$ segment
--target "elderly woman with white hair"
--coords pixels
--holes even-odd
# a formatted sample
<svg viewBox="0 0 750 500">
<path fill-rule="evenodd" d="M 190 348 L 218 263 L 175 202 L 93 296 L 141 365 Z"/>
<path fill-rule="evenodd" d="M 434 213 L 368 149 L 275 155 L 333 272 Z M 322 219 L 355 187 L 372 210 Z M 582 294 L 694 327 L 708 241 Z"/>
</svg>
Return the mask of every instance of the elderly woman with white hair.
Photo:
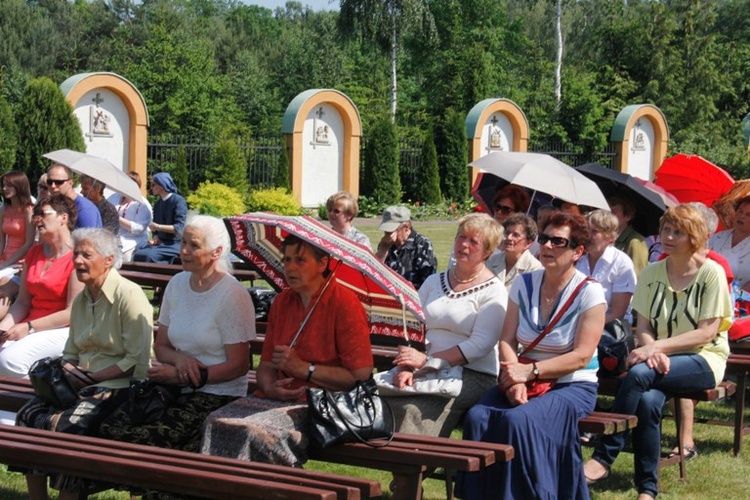
<svg viewBox="0 0 750 500">
<path fill-rule="evenodd" d="M 155 422 L 135 425 L 125 405 L 108 417 L 100 427 L 100 436 L 116 440 L 190 451 L 198 451 L 203 421 L 208 414 L 247 393 L 247 374 L 249 367 L 249 341 L 255 337 L 255 316 L 252 301 L 247 291 L 231 274 L 232 267 L 229 258 L 230 239 L 226 228 L 220 219 L 199 215 L 189 219 L 181 235 L 180 255 L 184 272 L 175 275 L 166 287 L 158 321 L 159 325 L 153 350 L 159 363 L 148 369 L 147 377 L 158 384 L 182 387 L 181 394 L 166 410 L 161 418 Z"/>
<path fill-rule="evenodd" d="M 39 398 L 34 398 L 20 410 L 17 416 L 17 425 L 75 434 L 95 435 L 99 423 L 120 401 L 118 394 L 126 397 L 131 379 L 145 379 L 149 361 L 152 333 L 152 307 L 140 287 L 124 278 L 117 271 L 122 262 L 117 239 L 111 232 L 100 228 L 77 229 L 72 235 L 74 244 L 73 261 L 77 278 L 86 286 L 74 300 L 71 309 L 70 332 L 63 351 L 63 358 L 68 380 L 74 388 L 79 390 L 79 400 L 66 410 L 51 407 Z M 54 474 L 51 486 L 60 490 L 59 499 L 78 498 L 79 492 L 85 488 L 86 482 L 78 478 Z M 47 475 L 35 472 L 26 474 L 30 498 L 47 498 Z"/>
</svg>

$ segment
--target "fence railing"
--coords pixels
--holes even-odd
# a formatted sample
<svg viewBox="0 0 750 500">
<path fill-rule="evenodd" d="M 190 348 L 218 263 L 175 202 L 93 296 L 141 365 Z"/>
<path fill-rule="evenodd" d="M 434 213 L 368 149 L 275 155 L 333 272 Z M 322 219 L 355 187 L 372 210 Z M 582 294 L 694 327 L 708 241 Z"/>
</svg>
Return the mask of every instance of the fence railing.
<svg viewBox="0 0 750 500">
<path fill-rule="evenodd" d="M 165 170 L 173 173 L 183 169 L 187 171 L 189 188 L 193 190 L 206 179 L 206 167 L 211 164 L 216 142 L 214 138 L 181 136 L 164 134 L 150 136 L 147 152 L 149 171 Z M 252 187 L 272 187 L 279 168 L 282 168 L 283 150 L 283 136 L 270 136 L 240 137 L 236 139 L 238 147 L 245 159 L 248 179 Z M 530 141 L 529 151 L 549 154 L 572 166 L 595 162 L 610 168 L 615 153 L 613 144 L 609 143 L 603 152 L 595 153 L 587 153 L 572 151 L 565 144 L 552 142 Z M 422 148 L 421 140 L 415 137 L 401 138 L 399 144 L 400 151 L 399 162 L 401 184 L 406 198 L 410 198 L 416 184 L 417 174 L 422 166 L 421 152 Z M 366 141 L 362 140 L 360 168 L 362 171 Z"/>
</svg>

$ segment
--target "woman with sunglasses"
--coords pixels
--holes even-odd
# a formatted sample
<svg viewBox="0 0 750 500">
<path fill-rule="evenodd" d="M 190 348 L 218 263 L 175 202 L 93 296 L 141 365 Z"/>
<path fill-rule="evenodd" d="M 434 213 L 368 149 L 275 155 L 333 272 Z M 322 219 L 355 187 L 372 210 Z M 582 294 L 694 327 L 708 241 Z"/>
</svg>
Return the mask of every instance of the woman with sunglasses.
<svg viewBox="0 0 750 500">
<path fill-rule="evenodd" d="M 660 222 L 660 238 L 669 257 L 661 261 L 648 265 L 640 275 L 633 299 L 633 308 L 637 313 L 637 338 L 639 347 L 630 353 L 627 362 L 629 369 L 619 388 L 612 407 L 613 412 L 638 415 L 638 425 L 632 434 L 635 469 L 635 484 L 640 500 L 654 499 L 658 493 L 658 465 L 661 447 L 661 420 L 662 408 L 667 397 L 713 388 L 723 379 L 729 349 L 727 335 L 733 312 L 725 273 L 719 264 L 706 258 L 704 249 L 708 238 L 706 220 L 699 210 L 688 205 L 679 205 L 666 211 Z M 628 432 L 603 437 L 585 467 L 587 481 L 592 484 L 608 477 L 612 465 L 625 445 Z"/>
<path fill-rule="evenodd" d="M 517 185 L 509 184 L 498 191 L 493 198 L 492 206 L 494 217 L 501 224 L 510 216 L 517 213 L 526 213 L 529 207 L 530 202 L 530 198 L 526 190 Z"/>
<path fill-rule="evenodd" d="M 33 223 L 39 234 L 40 243 L 31 247 L 26 256 L 22 272 L 18 296 L 0 323 L 0 375 L 21 378 L 27 377 L 29 368 L 36 360 L 46 357 L 60 357 L 68 334 L 71 307 L 73 300 L 84 287 L 76 276 L 72 257 L 73 243 L 71 232 L 75 226 L 77 214 L 75 202 L 62 194 L 57 194 L 37 203 L 33 210 Z"/>
<path fill-rule="evenodd" d="M 515 458 L 507 463 L 498 463 L 479 472 L 459 474 L 457 486 L 460 498 L 589 498 L 583 467 L 577 421 L 591 413 L 596 403 L 598 362 L 596 350 L 604 325 L 606 303 L 602 287 L 575 269 L 575 264 L 583 255 L 590 242 L 590 231 L 583 217 L 562 213 L 553 214 L 538 239 L 541 247 L 540 260 L 545 269 L 523 274 L 512 286 L 499 344 L 501 373 L 498 386 L 488 391 L 466 416 L 464 427 L 464 439 L 511 444 L 517 452 Z M 556 380 L 550 391 L 536 397 L 529 397 L 526 382 L 546 379 Z M 539 340 L 525 355 L 532 363 L 520 363 L 517 353 Z"/>
<path fill-rule="evenodd" d="M 368 249 L 372 248 L 369 238 L 362 232 L 357 229 L 352 225 L 352 221 L 356 216 L 358 212 L 358 204 L 356 198 L 350 193 L 346 191 L 339 191 L 328 198 L 326 202 L 326 207 L 328 215 L 328 219 L 331 224 L 333 230 L 351 240 L 365 245 Z"/>
</svg>

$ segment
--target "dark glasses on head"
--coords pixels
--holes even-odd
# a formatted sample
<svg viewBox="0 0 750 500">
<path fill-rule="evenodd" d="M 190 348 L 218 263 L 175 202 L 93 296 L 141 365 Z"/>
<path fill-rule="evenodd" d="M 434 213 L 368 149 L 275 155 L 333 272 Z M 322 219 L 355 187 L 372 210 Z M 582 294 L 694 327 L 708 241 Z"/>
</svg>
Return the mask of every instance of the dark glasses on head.
<svg viewBox="0 0 750 500">
<path fill-rule="evenodd" d="M 542 233 L 538 235 L 538 243 L 542 246 L 549 242 L 553 248 L 558 248 L 567 247 L 574 248 L 578 245 L 572 240 L 567 238 L 556 236 L 550 236 L 546 234 Z"/>
<path fill-rule="evenodd" d="M 514 208 L 506 205 L 496 205 L 495 208 L 496 213 L 498 212 L 504 214 L 502 215 L 507 215 L 514 211 Z"/>
<path fill-rule="evenodd" d="M 59 187 L 59 186 L 72 179 L 50 179 L 48 178 L 45 183 L 49 186 L 55 185 Z"/>
</svg>

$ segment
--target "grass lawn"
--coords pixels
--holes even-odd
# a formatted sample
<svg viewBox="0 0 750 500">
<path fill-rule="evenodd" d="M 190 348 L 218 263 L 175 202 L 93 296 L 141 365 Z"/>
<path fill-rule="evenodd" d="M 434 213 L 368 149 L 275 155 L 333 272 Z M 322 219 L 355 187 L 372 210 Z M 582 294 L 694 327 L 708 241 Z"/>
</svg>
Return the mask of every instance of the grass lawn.
<svg viewBox="0 0 750 500">
<path fill-rule="evenodd" d="M 660 499 L 723 499 L 750 498 L 750 493 L 746 493 L 747 483 L 750 476 L 750 442 L 746 441 L 744 454 L 736 459 L 732 453 L 733 427 L 701 424 L 696 424 L 695 429 L 696 444 L 699 450 L 699 457 L 687 464 L 688 482 L 680 483 L 678 479 L 679 471 L 677 465 L 661 470 L 661 490 Z M 592 498 L 599 500 L 629 500 L 636 497 L 636 492 L 632 485 L 633 470 L 632 455 L 627 448 L 615 464 L 610 479 L 591 487 Z M 414 222 L 415 229 L 431 239 L 438 257 L 438 270 L 445 269 L 457 227 L 455 221 L 432 221 L 428 222 Z M 392 477 L 386 472 L 312 461 L 307 464 L 307 468 L 335 473 L 372 478 L 381 481 L 386 498 L 390 498 L 387 487 Z M 19 474 L 7 472 L 0 466 L 0 500 L 19 500 L 27 498 L 24 478 Z M 720 419 L 729 422 L 733 420 L 734 402 L 726 403 L 700 403 L 695 411 L 698 418 Z M 377 230 L 378 219 L 357 219 L 355 226 L 367 234 L 375 247 L 383 234 Z M 431 479 L 424 482 L 425 492 L 424 498 L 437 500 L 445 497 L 444 486 L 440 481 Z M 669 420 L 664 422 L 664 434 L 662 442 L 664 450 L 671 449 L 675 442 L 674 424 Z M 108 491 L 92 497 L 101 500 L 127 500 L 130 496 L 120 492 Z M 584 458 L 589 458 L 592 448 L 583 448 Z M 460 439 L 460 430 L 455 430 L 453 436 Z"/>
</svg>

